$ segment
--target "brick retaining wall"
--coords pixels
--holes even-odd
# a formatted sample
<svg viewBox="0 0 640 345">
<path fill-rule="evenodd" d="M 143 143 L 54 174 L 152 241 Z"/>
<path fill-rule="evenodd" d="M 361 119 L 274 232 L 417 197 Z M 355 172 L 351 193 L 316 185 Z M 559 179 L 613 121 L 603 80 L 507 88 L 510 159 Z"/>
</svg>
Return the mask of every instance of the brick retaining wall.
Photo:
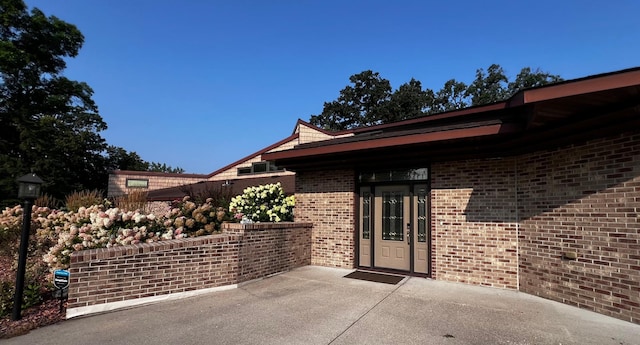
<svg viewBox="0 0 640 345">
<path fill-rule="evenodd" d="M 89 250 L 73 253 L 71 257 L 69 297 L 67 317 L 71 317 L 149 302 L 172 295 L 187 296 L 197 291 L 208 291 L 214 288 L 229 286 L 310 264 L 311 260 L 311 223 L 265 223 L 261 224 L 223 224 L 223 233 L 215 235 L 126 246 Z"/>
</svg>

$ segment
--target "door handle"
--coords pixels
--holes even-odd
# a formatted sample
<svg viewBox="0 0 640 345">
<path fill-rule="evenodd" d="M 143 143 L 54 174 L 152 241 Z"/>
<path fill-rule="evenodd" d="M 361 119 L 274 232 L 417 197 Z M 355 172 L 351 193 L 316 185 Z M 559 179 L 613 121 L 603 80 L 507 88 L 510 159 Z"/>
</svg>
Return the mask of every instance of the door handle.
<svg viewBox="0 0 640 345">
<path fill-rule="evenodd" d="M 406 231 L 407 243 L 410 244 L 411 244 L 411 236 L 410 238 L 411 232 L 411 225 L 412 224 L 408 223 L 406 225 Z"/>
</svg>

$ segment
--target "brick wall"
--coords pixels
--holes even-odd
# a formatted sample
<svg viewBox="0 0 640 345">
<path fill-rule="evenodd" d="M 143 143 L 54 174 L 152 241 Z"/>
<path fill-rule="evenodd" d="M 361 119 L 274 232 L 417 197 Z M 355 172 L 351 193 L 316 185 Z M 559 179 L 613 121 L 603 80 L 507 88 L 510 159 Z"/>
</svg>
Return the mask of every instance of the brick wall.
<svg viewBox="0 0 640 345">
<path fill-rule="evenodd" d="M 225 232 L 236 235 L 241 236 L 238 263 L 238 283 L 263 277 L 272 274 L 311 264 L 311 223 L 265 223 L 263 224 L 224 224 Z"/>
<path fill-rule="evenodd" d="M 123 195 L 136 190 L 154 190 L 195 183 L 206 180 L 207 175 L 187 174 L 169 174 L 153 172 L 142 172 L 120 171 L 115 171 L 109 175 L 107 195 L 110 197 Z M 148 188 L 126 188 L 126 179 L 144 179 L 148 180 Z"/>
<path fill-rule="evenodd" d="M 239 283 L 310 264 L 311 260 L 311 224 L 301 223 L 275 223 L 271 224 L 223 224 L 223 233 L 209 236 L 82 251 L 74 253 L 71 258 L 68 315 L 74 316 L 110 309 L 96 305 L 119 303 L 138 299 L 230 285 Z"/>
<path fill-rule="evenodd" d="M 433 163 L 431 167 L 432 277 L 436 279 L 519 290 L 640 324 L 640 134 L 628 133 L 560 149 L 538 152 L 514 157 Z M 312 264 L 341 267 L 353 267 L 355 248 L 354 173 L 350 171 L 299 172 L 296 182 L 297 197 L 296 220 L 314 223 L 312 238 Z M 577 260 L 562 259 L 565 252 L 576 252 Z"/>
<path fill-rule="evenodd" d="M 354 172 L 350 170 L 333 170 L 331 171 L 309 172 L 298 172 L 296 176 L 296 198 L 295 221 L 313 223 L 312 242 L 312 264 L 324 266 L 351 268 L 355 266 L 355 198 Z"/>
<path fill-rule="evenodd" d="M 525 155 L 518 162 L 518 208 L 520 220 L 520 290 L 626 320 L 640 323 L 640 189 L 640 136 L 637 132 L 592 141 L 583 145 Z M 566 260 L 562 258 L 564 252 L 577 252 L 577 260 Z"/>
<path fill-rule="evenodd" d="M 436 279 L 505 288 L 517 288 L 517 271 L 518 267 L 517 246 L 517 231 L 514 159 L 477 160 L 436 163 L 432 164 L 431 200 L 432 244 L 432 277 Z"/>
</svg>

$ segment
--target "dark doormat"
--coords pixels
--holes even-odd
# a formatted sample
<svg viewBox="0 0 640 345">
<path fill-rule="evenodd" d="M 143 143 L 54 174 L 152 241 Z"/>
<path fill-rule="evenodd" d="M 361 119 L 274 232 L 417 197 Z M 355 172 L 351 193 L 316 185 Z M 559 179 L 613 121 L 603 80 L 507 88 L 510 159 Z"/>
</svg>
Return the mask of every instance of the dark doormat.
<svg viewBox="0 0 640 345">
<path fill-rule="evenodd" d="M 400 281 L 406 277 L 403 276 L 393 275 L 387 274 L 370 272 L 362 271 L 357 270 L 343 277 L 349 278 L 369 281 L 390 284 L 396 285 Z"/>
</svg>

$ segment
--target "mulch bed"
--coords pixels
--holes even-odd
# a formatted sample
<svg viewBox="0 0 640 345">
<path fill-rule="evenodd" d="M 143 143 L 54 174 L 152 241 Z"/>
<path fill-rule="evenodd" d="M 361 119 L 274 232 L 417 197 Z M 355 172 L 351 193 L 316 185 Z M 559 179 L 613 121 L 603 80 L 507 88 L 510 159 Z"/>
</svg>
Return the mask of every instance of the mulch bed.
<svg viewBox="0 0 640 345">
<path fill-rule="evenodd" d="M 1 319 L 0 320 L 0 339 L 12 337 L 25 334 L 34 329 L 48 325 L 54 324 L 65 320 L 65 312 L 59 313 L 59 300 L 48 300 L 42 304 L 22 311 L 22 318 L 17 321 L 11 321 L 11 314 Z"/>
<path fill-rule="evenodd" d="M 22 311 L 20 320 L 16 321 L 12 321 L 10 315 L 0 318 L 0 339 L 5 339 L 20 335 L 25 334 L 34 329 L 48 325 L 54 324 L 65 320 L 65 312 L 59 314 L 59 300 L 55 299 L 50 299 L 37 306 L 32 307 Z M 15 278 L 15 272 L 11 267 L 14 259 L 5 255 L 0 255 L 0 279 L 10 279 L 12 282 Z"/>
</svg>

